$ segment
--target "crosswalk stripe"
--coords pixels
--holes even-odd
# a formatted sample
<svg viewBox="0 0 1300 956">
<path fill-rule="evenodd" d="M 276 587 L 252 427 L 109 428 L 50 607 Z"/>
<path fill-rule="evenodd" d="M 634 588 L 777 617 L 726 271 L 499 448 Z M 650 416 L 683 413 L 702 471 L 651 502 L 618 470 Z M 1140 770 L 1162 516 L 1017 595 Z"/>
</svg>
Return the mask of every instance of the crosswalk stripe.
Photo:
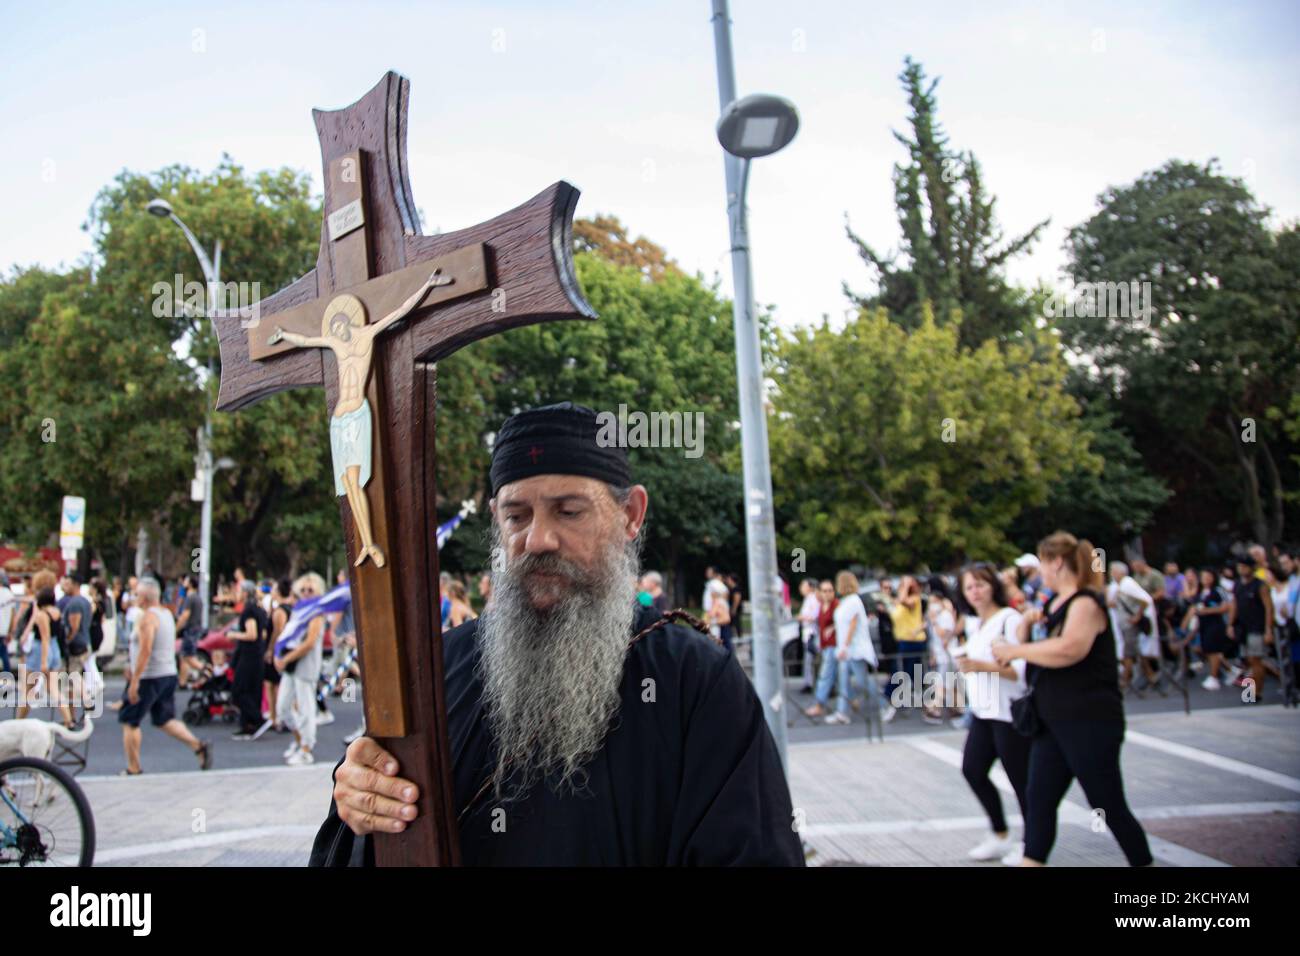
<svg viewBox="0 0 1300 956">
<path fill-rule="evenodd" d="M 1126 741 L 1253 779 L 1295 792 L 1300 792 L 1300 779 L 1187 745 L 1177 743 L 1129 729 L 1124 737 Z"/>
</svg>

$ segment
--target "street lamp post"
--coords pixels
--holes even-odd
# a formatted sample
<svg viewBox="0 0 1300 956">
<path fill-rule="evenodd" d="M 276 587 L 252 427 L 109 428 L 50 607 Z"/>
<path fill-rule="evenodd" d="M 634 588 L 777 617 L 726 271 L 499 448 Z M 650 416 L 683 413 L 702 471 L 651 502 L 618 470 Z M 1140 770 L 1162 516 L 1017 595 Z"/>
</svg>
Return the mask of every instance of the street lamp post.
<svg viewBox="0 0 1300 956">
<path fill-rule="evenodd" d="M 753 667 L 755 688 L 782 761 L 786 762 L 787 727 L 782 708 L 784 693 L 778 625 L 779 600 L 774 517 L 759 332 L 754 310 L 745 198 L 750 160 L 779 151 L 793 139 L 798 127 L 798 116 L 792 104 L 778 97 L 758 94 L 737 101 L 727 0 L 711 0 L 721 114 L 717 127 L 718 139 L 723 147 L 734 288 L 733 312 L 742 442 L 744 495 L 748 565 L 751 594 Z"/>
<path fill-rule="evenodd" d="M 204 424 L 197 436 L 198 452 L 196 456 L 196 469 L 202 482 L 203 492 L 201 515 L 200 591 L 202 599 L 202 626 L 206 630 L 209 625 L 211 596 L 209 572 L 211 552 L 212 496 L 213 475 L 218 466 L 227 468 L 233 463 L 226 459 L 214 466 L 211 450 L 212 440 L 211 412 L 206 393 L 208 383 L 214 374 L 211 358 L 206 363 L 207 377 L 204 383 Z M 174 212 L 170 204 L 165 199 L 155 198 L 145 207 L 151 215 L 169 219 L 178 226 L 189 242 L 198 259 L 205 278 L 205 319 L 215 314 L 220 279 L 221 241 L 217 239 L 213 259 L 209 256 L 192 231 Z"/>
</svg>

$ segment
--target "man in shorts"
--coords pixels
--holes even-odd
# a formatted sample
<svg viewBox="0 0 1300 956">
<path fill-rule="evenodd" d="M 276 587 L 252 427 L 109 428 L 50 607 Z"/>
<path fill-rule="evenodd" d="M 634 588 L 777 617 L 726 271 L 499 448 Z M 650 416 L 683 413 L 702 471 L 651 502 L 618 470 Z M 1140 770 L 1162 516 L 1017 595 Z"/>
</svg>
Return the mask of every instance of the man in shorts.
<svg viewBox="0 0 1300 956">
<path fill-rule="evenodd" d="M 69 572 L 64 575 L 60 583 L 64 596 L 58 605 L 64 619 L 67 647 L 67 669 L 70 674 L 81 675 L 91 652 L 90 629 L 93 613 L 90 601 L 81 594 L 81 581 L 79 576 Z"/>
<path fill-rule="evenodd" d="M 146 577 L 136 585 L 135 604 L 142 612 L 129 642 L 129 663 L 127 671 L 126 702 L 119 712 L 119 720 L 123 727 L 123 743 L 127 766 L 122 775 L 136 775 L 142 772 L 140 761 L 142 735 L 140 726 L 146 713 L 154 726 L 188 746 L 197 756 L 202 770 L 210 769 L 212 762 L 211 743 L 197 739 L 175 715 L 174 698 L 177 687 L 177 672 L 175 656 L 176 624 L 170 610 L 161 604 L 161 590 L 156 580 Z"/>
<path fill-rule="evenodd" d="M 1269 586 L 1256 574 L 1257 566 L 1253 557 L 1244 555 L 1237 559 L 1238 584 L 1234 590 L 1234 604 L 1230 619 L 1230 634 L 1239 644 L 1253 684 L 1253 693 L 1243 694 L 1243 702 L 1251 703 L 1260 701 L 1265 673 L 1265 658 L 1269 656 L 1274 642 L 1274 611 Z"/>
</svg>

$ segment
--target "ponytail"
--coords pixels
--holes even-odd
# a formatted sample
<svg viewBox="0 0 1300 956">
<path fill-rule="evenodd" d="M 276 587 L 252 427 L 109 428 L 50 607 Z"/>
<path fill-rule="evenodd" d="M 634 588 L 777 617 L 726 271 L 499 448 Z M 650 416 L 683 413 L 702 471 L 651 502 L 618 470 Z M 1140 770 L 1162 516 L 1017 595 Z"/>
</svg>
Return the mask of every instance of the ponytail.
<svg viewBox="0 0 1300 956">
<path fill-rule="evenodd" d="M 1104 573 L 1094 565 L 1094 558 L 1096 550 L 1088 539 L 1079 539 L 1077 547 L 1077 571 L 1078 583 L 1080 588 L 1094 591 L 1103 591 L 1105 586 Z"/>
<path fill-rule="evenodd" d="M 1093 565 L 1095 549 L 1088 539 L 1076 539 L 1070 532 L 1058 531 L 1039 542 L 1037 550 L 1039 555 L 1046 558 L 1062 558 L 1064 564 L 1075 577 L 1079 588 L 1100 591 L 1104 586 L 1104 573 Z"/>
</svg>

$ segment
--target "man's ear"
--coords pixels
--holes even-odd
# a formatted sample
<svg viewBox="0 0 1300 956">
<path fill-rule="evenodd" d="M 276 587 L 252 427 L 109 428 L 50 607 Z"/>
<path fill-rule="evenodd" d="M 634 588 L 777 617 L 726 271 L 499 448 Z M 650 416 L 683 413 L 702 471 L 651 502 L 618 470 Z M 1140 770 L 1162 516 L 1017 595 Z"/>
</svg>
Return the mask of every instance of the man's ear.
<svg viewBox="0 0 1300 956">
<path fill-rule="evenodd" d="M 628 540 L 635 538 L 643 525 L 648 507 L 648 494 L 644 486 L 638 484 L 632 487 L 627 501 L 622 507 L 626 522 L 625 529 Z"/>
</svg>

